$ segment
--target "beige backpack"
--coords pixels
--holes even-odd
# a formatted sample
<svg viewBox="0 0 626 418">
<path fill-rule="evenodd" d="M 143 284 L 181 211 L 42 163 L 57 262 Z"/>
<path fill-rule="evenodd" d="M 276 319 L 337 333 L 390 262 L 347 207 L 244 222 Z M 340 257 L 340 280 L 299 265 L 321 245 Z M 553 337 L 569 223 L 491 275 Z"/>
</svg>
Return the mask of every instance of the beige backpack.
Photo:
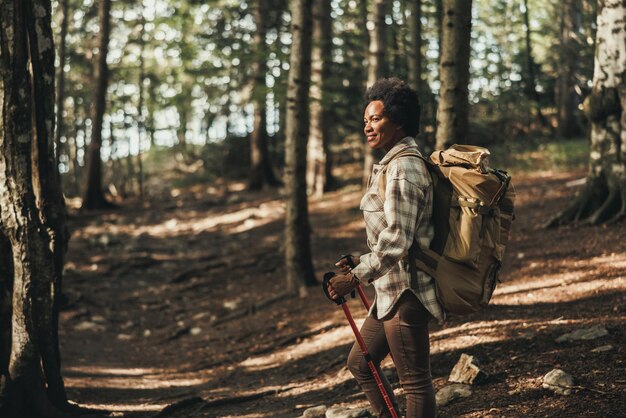
<svg viewBox="0 0 626 418">
<path fill-rule="evenodd" d="M 506 172 L 489 168 L 486 160 L 490 153 L 486 148 L 468 145 L 454 145 L 443 151 L 434 151 L 429 160 L 414 152 L 399 153 L 395 158 L 402 156 L 417 156 L 425 161 L 433 182 L 433 215 L 434 237 L 428 248 L 420 248 L 416 239 L 409 251 L 411 274 L 415 280 L 416 267 L 435 279 L 438 300 L 447 312 L 455 314 L 465 314 L 475 312 L 488 304 L 496 285 L 514 215 L 515 191 Z M 383 197 L 386 178 L 383 172 L 381 176 Z"/>
</svg>

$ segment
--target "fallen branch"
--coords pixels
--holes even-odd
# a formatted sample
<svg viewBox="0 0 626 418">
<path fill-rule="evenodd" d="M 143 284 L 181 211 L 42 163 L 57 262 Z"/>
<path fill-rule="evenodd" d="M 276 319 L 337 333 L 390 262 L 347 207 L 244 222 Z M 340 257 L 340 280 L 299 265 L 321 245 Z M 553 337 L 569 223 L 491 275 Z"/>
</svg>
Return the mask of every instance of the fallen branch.
<svg viewBox="0 0 626 418">
<path fill-rule="evenodd" d="M 209 270 L 216 268 L 222 267 L 226 267 L 228 264 L 222 261 L 217 261 L 219 262 L 214 262 L 206 264 L 201 267 L 197 267 L 189 269 L 179 274 L 170 280 L 171 283 L 180 283 L 189 279 L 195 276 L 205 274 Z"/>
<path fill-rule="evenodd" d="M 258 311 L 283 299 L 289 297 L 294 297 L 295 295 L 291 292 L 283 292 L 266 299 L 254 304 L 252 304 L 247 307 L 236 310 L 222 317 L 215 319 L 209 323 L 209 326 L 213 326 L 221 324 L 225 322 L 243 317 L 249 315 L 253 315 Z"/>
<path fill-rule="evenodd" d="M 607 392 L 592 388 L 583 386 L 563 386 L 566 388 L 571 388 L 583 390 L 586 390 L 598 393 L 605 395 L 609 394 L 609 392 Z"/>
<path fill-rule="evenodd" d="M 273 395 L 284 392 L 290 390 L 296 386 L 292 385 L 290 386 L 267 390 L 255 393 L 222 398 L 213 399 L 206 402 L 202 409 L 204 410 L 212 407 L 246 402 L 253 400 L 259 399 L 269 395 Z"/>
<path fill-rule="evenodd" d="M 341 326 L 343 326 L 339 324 L 331 324 L 324 327 L 312 330 L 309 330 L 304 332 L 300 332 L 288 335 L 282 338 L 276 342 L 271 344 L 267 347 L 255 351 L 250 355 L 256 355 L 265 354 L 272 351 L 276 350 L 278 348 L 290 345 L 297 342 L 299 340 L 313 336 Z"/>
</svg>

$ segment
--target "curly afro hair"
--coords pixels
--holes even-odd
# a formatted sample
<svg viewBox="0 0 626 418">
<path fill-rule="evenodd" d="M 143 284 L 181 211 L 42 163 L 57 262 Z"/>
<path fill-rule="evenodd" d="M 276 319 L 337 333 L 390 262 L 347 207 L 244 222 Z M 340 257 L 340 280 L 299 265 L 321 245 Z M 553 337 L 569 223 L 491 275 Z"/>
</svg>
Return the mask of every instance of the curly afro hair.
<svg viewBox="0 0 626 418">
<path fill-rule="evenodd" d="M 403 127 L 406 134 L 415 137 L 419 131 L 419 127 L 420 107 L 417 92 L 406 83 L 398 78 L 393 77 L 380 79 L 367 89 L 364 99 L 364 109 L 372 101 L 380 101 L 383 103 L 385 115 L 393 122 L 398 125 Z"/>
</svg>

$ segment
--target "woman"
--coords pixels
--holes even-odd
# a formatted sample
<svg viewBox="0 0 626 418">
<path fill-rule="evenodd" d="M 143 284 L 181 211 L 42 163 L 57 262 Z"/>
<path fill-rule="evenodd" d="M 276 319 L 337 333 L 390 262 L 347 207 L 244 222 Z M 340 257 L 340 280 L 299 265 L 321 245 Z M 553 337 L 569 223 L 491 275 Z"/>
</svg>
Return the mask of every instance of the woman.
<svg viewBox="0 0 626 418">
<path fill-rule="evenodd" d="M 386 150 L 386 155 L 373 169 L 367 190 L 361 201 L 370 252 L 352 260 L 357 267 L 350 269 L 347 260 L 339 261 L 339 273 L 330 280 L 329 293 L 332 298 L 348 294 L 359 284 L 375 286 L 376 298 L 361 330 L 364 339 L 396 411 L 397 403 L 388 381 L 380 371 L 379 363 L 391 352 L 407 400 L 406 417 L 435 417 L 435 398 L 430 371 L 428 321 L 432 317 L 443 321 L 444 313 L 436 299 L 433 279 L 420 271 L 410 275 L 408 252 L 415 238 L 422 246 L 428 246 L 433 233 L 430 224 L 432 209 L 432 184 L 424 161 L 414 155 L 419 153 L 414 137 L 419 131 L 419 106 L 416 92 L 398 78 L 381 79 L 368 89 L 365 96 L 364 131 L 370 148 Z M 348 358 L 348 367 L 365 393 L 376 415 L 389 417 L 389 412 L 359 347 L 355 343 Z"/>
</svg>

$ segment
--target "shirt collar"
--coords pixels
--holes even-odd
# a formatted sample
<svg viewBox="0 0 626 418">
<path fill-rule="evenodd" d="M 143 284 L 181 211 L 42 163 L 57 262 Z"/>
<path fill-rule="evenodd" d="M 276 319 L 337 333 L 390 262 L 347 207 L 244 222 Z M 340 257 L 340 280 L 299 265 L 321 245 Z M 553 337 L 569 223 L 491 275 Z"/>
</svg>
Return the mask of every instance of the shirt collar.
<svg viewBox="0 0 626 418">
<path fill-rule="evenodd" d="M 415 148 L 410 151 L 415 151 L 419 153 L 416 142 L 414 138 L 410 136 L 406 136 L 395 144 L 392 149 L 388 151 L 378 164 L 381 165 L 385 165 L 397 155 L 401 152 L 405 151 L 410 148 Z"/>
</svg>

